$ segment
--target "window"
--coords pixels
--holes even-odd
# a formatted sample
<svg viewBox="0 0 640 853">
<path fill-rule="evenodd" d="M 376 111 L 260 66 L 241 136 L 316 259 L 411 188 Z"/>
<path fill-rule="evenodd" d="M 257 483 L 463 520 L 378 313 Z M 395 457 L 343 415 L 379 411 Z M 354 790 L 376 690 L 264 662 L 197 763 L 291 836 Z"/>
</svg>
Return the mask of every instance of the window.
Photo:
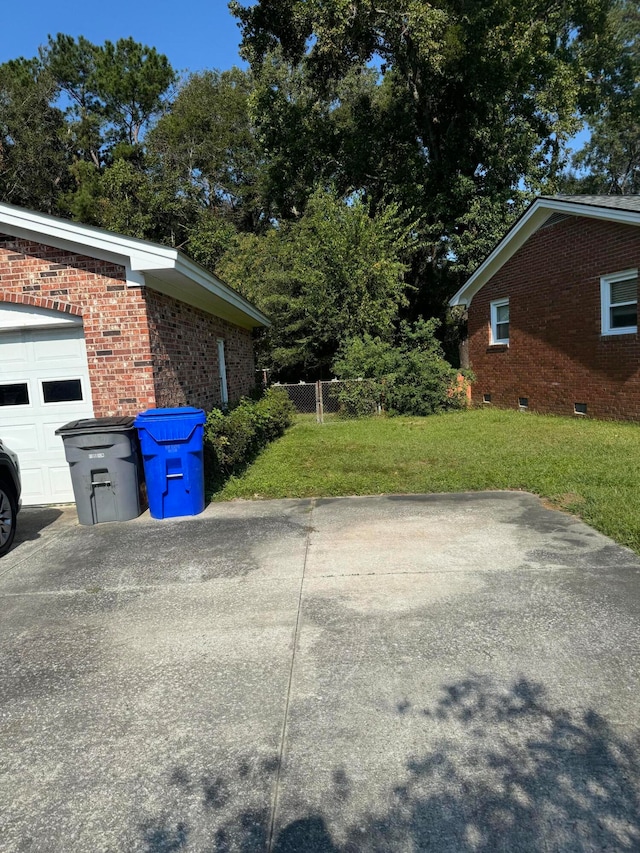
<svg viewBox="0 0 640 853">
<path fill-rule="evenodd" d="M 501 299 L 491 303 L 491 344 L 509 344 L 509 299 Z"/>
<path fill-rule="evenodd" d="M 519 396 L 518 401 L 519 408 L 524 409 L 528 408 L 529 403 L 528 398 L 529 397 L 520 397 Z"/>
<path fill-rule="evenodd" d="M 71 379 L 67 380 L 59 380 L 43 381 L 42 386 L 44 403 L 57 403 L 74 401 L 78 401 L 83 399 L 80 379 Z"/>
<path fill-rule="evenodd" d="M 638 270 L 628 270 L 623 272 L 601 277 L 601 308 L 602 334 L 607 335 L 637 333 Z"/>
<path fill-rule="evenodd" d="M 0 385 L 0 406 L 5 406 L 28 405 L 29 401 L 28 388 L 27 383 L 13 383 Z"/>
</svg>

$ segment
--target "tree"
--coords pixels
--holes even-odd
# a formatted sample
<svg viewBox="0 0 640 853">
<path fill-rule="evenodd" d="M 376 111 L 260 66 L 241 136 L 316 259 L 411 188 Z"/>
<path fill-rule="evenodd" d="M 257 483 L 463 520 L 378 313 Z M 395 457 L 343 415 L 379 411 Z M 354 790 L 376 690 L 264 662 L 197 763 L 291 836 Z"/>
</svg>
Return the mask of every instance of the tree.
<svg viewBox="0 0 640 853">
<path fill-rule="evenodd" d="M 256 79 L 250 103 L 251 115 L 264 157 L 263 187 L 265 206 L 276 219 L 296 219 L 303 214 L 308 200 L 317 186 L 323 182 L 334 185 L 340 194 L 352 189 L 350 182 L 345 186 L 338 177 L 344 168 L 340 154 L 340 137 L 335 119 L 341 105 L 319 97 L 310 85 L 302 68 L 293 66 L 282 58 L 280 52 L 274 52 L 266 58 Z"/>
<path fill-rule="evenodd" d="M 153 120 L 166 109 L 168 92 L 175 81 L 175 73 L 165 55 L 130 38 L 118 40 L 115 44 L 107 40 L 102 46 L 95 45 L 82 36 L 76 40 L 71 36 L 60 33 L 54 38 L 49 36 L 47 45 L 40 49 L 40 61 L 56 83 L 58 93 L 63 95 L 67 103 L 65 113 L 69 129 L 74 137 L 80 158 L 92 161 L 97 168 L 103 165 L 108 149 L 122 142 L 135 147 L 142 141 L 142 136 Z"/>
<path fill-rule="evenodd" d="M 416 0 L 354 1 L 264 0 L 245 7 L 235 0 L 230 7 L 240 20 L 243 33 L 243 52 L 257 77 L 271 74 L 270 57 L 276 52 L 300 71 L 308 90 L 314 93 L 320 111 L 328 109 L 331 119 L 340 100 L 340 87 L 351 73 L 371 63 L 379 70 L 380 83 L 368 102 L 377 120 L 367 128 L 354 122 L 354 144 L 361 160 L 349 166 L 353 189 L 362 190 L 374 206 L 392 201 L 419 217 L 420 244 L 411 261 L 411 279 L 423 289 L 437 293 L 436 306 L 480 260 L 533 193 L 552 187 L 563 165 L 564 144 L 580 126 L 581 115 L 599 104 L 599 83 L 612 59 L 607 16 L 611 0 L 573 0 L 559 5 L 552 0 L 436 0 L 435 4 Z M 290 144 L 282 133 L 283 145 L 296 161 L 295 135 Z M 418 299 L 413 309 L 421 313 L 427 305 Z M 345 162 L 344 157 L 334 168 L 337 175 Z"/>
<path fill-rule="evenodd" d="M 218 211 L 214 210 L 198 208 L 197 213 L 187 228 L 187 239 L 184 247 L 189 256 L 194 260 L 210 270 L 216 270 L 227 251 L 237 251 L 240 243 L 236 240 L 238 233 L 232 222 Z"/>
<path fill-rule="evenodd" d="M 630 0 L 618 0 L 610 12 L 610 26 L 615 35 L 617 45 L 618 69 L 613 85 L 609 84 L 605 87 L 605 107 L 589 120 L 591 135 L 588 142 L 573 160 L 573 164 L 578 170 L 578 175 L 568 175 L 563 189 L 569 191 L 619 194 L 640 193 L 640 7 Z"/>
<path fill-rule="evenodd" d="M 37 60 L 16 59 L 0 66 L 0 197 L 6 202 L 50 213 L 56 212 L 58 197 L 69 187 L 70 179 L 68 169 L 70 158 L 66 140 L 64 116 L 60 109 L 52 105 L 56 87 L 55 81 Z"/>
<path fill-rule="evenodd" d="M 56 95 L 62 95 L 68 104 L 65 109 L 66 127 L 68 136 L 74 149 L 76 158 L 90 162 L 98 169 L 102 164 L 103 130 L 106 119 L 101 102 L 96 90 L 96 67 L 100 49 L 82 36 L 76 40 L 71 36 L 59 33 L 55 38 L 49 36 L 47 46 L 40 49 L 39 53 L 41 62 L 56 85 Z"/>
<path fill-rule="evenodd" d="M 457 373 L 445 359 L 441 346 L 435 335 L 439 322 L 436 318 L 426 321 L 420 318 L 415 324 L 401 323 L 395 341 L 383 340 L 366 333 L 343 342 L 333 365 L 337 376 L 346 381 L 335 390 L 343 412 L 352 415 L 372 413 L 380 403 L 390 415 L 400 414 L 425 416 L 464 404 L 464 398 L 456 388 Z"/>
<path fill-rule="evenodd" d="M 203 208 L 215 209 L 242 230 L 260 230 L 263 214 L 260 196 L 260 171 L 262 158 L 249 115 L 249 99 L 253 90 L 252 75 L 238 68 L 223 72 L 209 71 L 191 75 L 180 88 L 171 108 L 159 121 L 149 135 L 149 149 L 165 167 L 178 175 L 184 187 L 197 191 Z"/>
<path fill-rule="evenodd" d="M 60 33 L 54 38 L 49 36 L 47 45 L 40 50 L 38 64 L 54 84 L 49 99 L 60 105 L 64 115 L 65 139 L 71 155 L 68 170 L 71 186 L 59 196 L 58 203 L 62 211 L 82 221 L 104 225 L 105 207 L 98 196 L 102 188 L 114 188 L 135 165 L 140 173 L 135 179 L 139 186 L 149 181 L 143 173 L 147 163 L 142 145 L 144 135 L 158 115 L 167 107 L 168 92 L 176 76 L 165 55 L 130 38 L 96 45 L 81 36 L 77 39 Z M 128 214 L 123 211 L 119 221 L 137 223 L 131 226 L 137 235 L 147 214 L 143 209 L 133 214 L 130 209 Z M 102 181 L 103 173 L 120 159 L 128 165 L 118 164 L 112 180 Z M 128 195 L 126 200 L 131 201 L 135 196 Z"/>
<path fill-rule="evenodd" d="M 165 109 L 167 92 L 175 80 L 175 73 L 166 56 L 158 53 L 156 49 L 136 42 L 131 38 L 120 39 L 114 44 L 107 40 L 98 52 L 95 74 L 96 91 L 102 101 L 104 114 L 110 126 L 106 138 L 113 143 L 124 142 L 134 146 L 140 144 L 145 128 Z"/>
<path fill-rule="evenodd" d="M 371 218 L 365 205 L 357 196 L 346 203 L 333 192 L 318 189 L 312 196 L 303 215 L 297 220 L 271 228 L 264 236 L 241 235 L 219 263 L 217 272 L 271 317 L 273 325 L 261 353 L 261 365 L 272 369 L 279 378 L 316 378 L 329 375 L 331 363 L 342 341 L 365 332 L 385 338 L 392 336 L 399 307 L 406 303 L 405 266 L 401 259 L 407 243 L 407 228 L 394 205 Z"/>
</svg>

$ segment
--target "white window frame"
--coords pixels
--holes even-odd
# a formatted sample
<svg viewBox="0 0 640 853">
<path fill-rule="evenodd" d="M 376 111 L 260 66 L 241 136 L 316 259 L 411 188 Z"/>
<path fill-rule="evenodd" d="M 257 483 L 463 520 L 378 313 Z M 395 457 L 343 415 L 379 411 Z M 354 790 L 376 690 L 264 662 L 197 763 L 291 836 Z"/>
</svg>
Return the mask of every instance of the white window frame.
<svg viewBox="0 0 640 853">
<path fill-rule="evenodd" d="M 61 377 L 57 376 L 51 377 L 48 376 L 39 378 L 37 383 L 39 396 L 40 405 L 44 407 L 59 406 L 65 406 L 69 407 L 86 401 L 86 390 L 85 383 L 82 376 L 74 375 L 70 376 L 65 376 Z M 58 381 L 79 381 L 81 388 L 81 398 L 76 400 L 67 400 L 53 403 L 53 402 L 47 403 L 44 398 L 44 390 L 43 383 L 48 382 L 56 382 Z"/>
<path fill-rule="evenodd" d="M 497 334 L 498 318 L 498 308 L 502 307 L 506 305 L 509 306 L 509 298 L 504 298 L 490 302 L 491 328 L 491 345 L 509 345 L 509 337 L 505 338 L 499 338 Z"/>
<path fill-rule="evenodd" d="M 600 281 L 601 289 L 601 333 L 603 336 L 638 333 L 638 325 L 624 327 L 612 328 L 610 324 L 611 292 L 611 285 L 618 282 L 638 278 L 638 269 L 631 269 L 607 275 L 601 277 Z M 634 304 L 632 303 L 615 303 L 618 304 Z M 636 298 L 636 306 L 638 301 Z"/>
</svg>

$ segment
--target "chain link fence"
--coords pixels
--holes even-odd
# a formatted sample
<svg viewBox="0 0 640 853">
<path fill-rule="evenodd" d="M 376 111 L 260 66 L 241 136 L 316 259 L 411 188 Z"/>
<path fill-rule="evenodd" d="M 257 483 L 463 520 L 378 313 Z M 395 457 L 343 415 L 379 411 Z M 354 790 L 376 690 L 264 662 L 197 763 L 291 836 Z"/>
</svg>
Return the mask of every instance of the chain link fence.
<svg viewBox="0 0 640 853">
<path fill-rule="evenodd" d="M 273 383 L 272 387 L 281 389 L 285 391 L 299 414 L 306 414 L 317 413 L 317 383 L 301 382 L 297 383 Z"/>
<path fill-rule="evenodd" d="M 315 414 L 318 423 L 324 423 L 327 415 L 332 416 L 341 415 L 345 416 L 349 414 L 340 398 L 340 391 L 352 386 L 361 380 L 341 380 L 335 379 L 330 381 L 305 382 L 293 383 L 274 383 L 272 387 L 282 388 L 286 392 L 299 414 Z M 370 413 L 381 410 L 379 405 L 373 405 Z"/>
<path fill-rule="evenodd" d="M 291 383 L 274 383 L 273 387 L 281 388 L 286 392 L 299 414 L 311 415 L 315 413 L 315 418 L 318 423 L 324 423 L 327 417 L 355 418 L 379 414 L 386 409 L 388 389 L 384 380 L 366 379 L 354 379 Z M 452 400 L 452 405 L 471 405 L 471 385 L 462 374 L 458 374 L 456 381 L 450 385 L 447 394 Z"/>
</svg>

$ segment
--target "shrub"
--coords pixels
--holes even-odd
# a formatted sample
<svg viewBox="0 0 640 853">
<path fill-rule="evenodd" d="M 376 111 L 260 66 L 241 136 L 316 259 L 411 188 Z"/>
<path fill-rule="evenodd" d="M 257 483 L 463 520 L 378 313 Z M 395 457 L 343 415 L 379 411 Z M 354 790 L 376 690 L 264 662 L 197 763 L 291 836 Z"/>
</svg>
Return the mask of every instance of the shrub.
<svg viewBox="0 0 640 853">
<path fill-rule="evenodd" d="M 440 321 L 433 319 L 427 321 L 420 319 L 412 326 L 406 323 L 401 324 L 399 340 L 396 345 L 368 335 L 350 340 L 342 347 L 334 364 L 335 373 L 340 379 L 353 380 L 343 384 L 335 393 L 340 403 L 342 413 L 348 416 L 359 416 L 372 413 L 380 406 L 390 414 L 402 414 L 424 416 L 448 409 L 460 407 L 467 399 L 458 391 L 457 372 L 444 358 L 440 344 L 434 335 Z"/>
<path fill-rule="evenodd" d="M 208 489 L 214 489 L 220 486 L 229 476 L 242 470 L 256 455 L 268 443 L 284 433 L 286 429 L 292 422 L 295 410 L 286 392 L 279 389 L 269 389 L 257 402 L 246 397 L 240 400 L 236 407 L 226 412 L 219 409 L 214 409 L 208 413 L 204 431 L 205 451 L 205 472 Z"/>
<path fill-rule="evenodd" d="M 381 384 L 378 380 L 357 378 L 359 379 L 347 379 L 329 388 L 329 399 L 338 401 L 338 417 L 355 418 L 370 416 L 377 413 L 381 404 L 382 394 Z"/>
</svg>

